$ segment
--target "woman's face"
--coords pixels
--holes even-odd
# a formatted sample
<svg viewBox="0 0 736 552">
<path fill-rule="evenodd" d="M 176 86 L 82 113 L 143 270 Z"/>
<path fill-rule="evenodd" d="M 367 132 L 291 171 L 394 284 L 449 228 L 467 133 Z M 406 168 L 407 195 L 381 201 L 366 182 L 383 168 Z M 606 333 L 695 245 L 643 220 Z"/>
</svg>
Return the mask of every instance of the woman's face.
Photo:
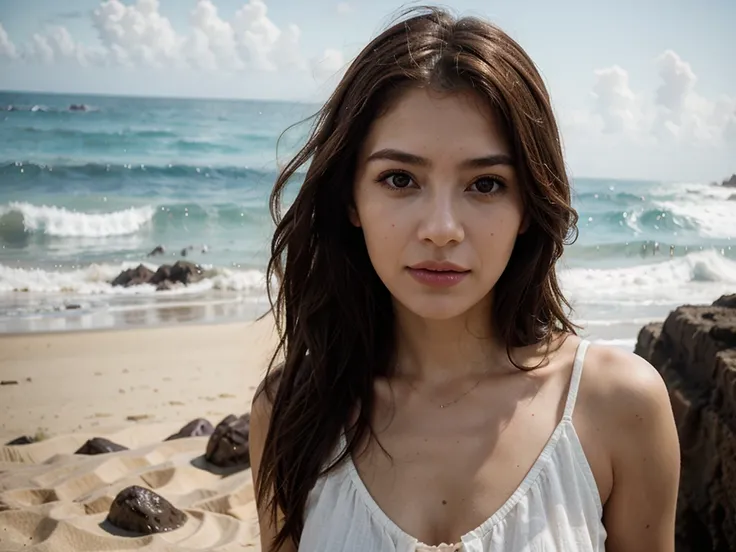
<svg viewBox="0 0 736 552">
<path fill-rule="evenodd" d="M 352 223 L 362 228 L 371 261 L 378 275 L 398 303 L 421 318 L 440 320 L 453 318 L 490 299 L 490 293 L 507 265 L 517 237 L 524 229 L 523 203 L 507 141 L 491 109 L 472 93 L 441 94 L 424 89 L 410 89 L 400 96 L 389 111 L 374 122 L 359 154 L 354 191 L 355 210 L 351 214 Z"/>
</svg>

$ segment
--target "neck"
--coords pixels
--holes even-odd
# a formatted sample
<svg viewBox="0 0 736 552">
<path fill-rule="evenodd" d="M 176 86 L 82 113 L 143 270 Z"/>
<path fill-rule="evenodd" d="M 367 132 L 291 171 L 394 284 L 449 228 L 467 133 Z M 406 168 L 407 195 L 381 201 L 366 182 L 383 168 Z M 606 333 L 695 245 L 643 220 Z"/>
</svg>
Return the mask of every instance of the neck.
<svg viewBox="0 0 736 552">
<path fill-rule="evenodd" d="M 428 320 L 418 316 L 398 304 L 395 309 L 397 338 L 397 366 L 396 375 L 438 384 L 460 378 L 488 373 L 505 371 L 509 365 L 505 346 L 494 332 L 493 328 L 489 298 L 459 317 L 443 320 Z"/>
</svg>

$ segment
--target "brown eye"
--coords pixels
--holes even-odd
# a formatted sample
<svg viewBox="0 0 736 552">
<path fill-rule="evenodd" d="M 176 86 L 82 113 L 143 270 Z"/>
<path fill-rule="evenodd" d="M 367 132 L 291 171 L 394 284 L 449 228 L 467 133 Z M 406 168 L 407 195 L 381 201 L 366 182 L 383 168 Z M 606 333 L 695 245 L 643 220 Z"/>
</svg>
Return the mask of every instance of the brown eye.
<svg viewBox="0 0 736 552">
<path fill-rule="evenodd" d="M 472 184 L 471 188 L 474 187 L 476 191 L 482 194 L 489 194 L 497 193 L 503 185 L 500 180 L 494 178 L 486 177 L 477 180 Z"/>
<path fill-rule="evenodd" d="M 385 179 L 386 181 L 391 187 L 401 189 L 410 186 L 412 181 L 411 177 L 406 174 L 402 173 L 395 173 L 388 175 Z"/>
</svg>

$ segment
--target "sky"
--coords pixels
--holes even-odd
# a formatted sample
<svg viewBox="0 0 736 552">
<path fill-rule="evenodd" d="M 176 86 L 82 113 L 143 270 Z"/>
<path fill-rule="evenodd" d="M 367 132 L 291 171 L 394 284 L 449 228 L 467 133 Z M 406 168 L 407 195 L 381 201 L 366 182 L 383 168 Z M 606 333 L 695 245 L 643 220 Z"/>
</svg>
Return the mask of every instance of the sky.
<svg viewBox="0 0 736 552">
<path fill-rule="evenodd" d="M 572 175 L 674 181 L 716 181 L 736 172 L 736 37 L 733 33 L 736 1 L 728 0 L 457 0 L 440 4 L 459 14 L 487 17 L 515 38 L 534 60 L 548 85 L 561 129 L 568 167 Z M 319 102 L 327 97 L 352 59 L 406 4 L 383 0 L 68 0 L 0 0 L 0 90 L 16 90 L 149 96 L 272 99 Z"/>
</svg>

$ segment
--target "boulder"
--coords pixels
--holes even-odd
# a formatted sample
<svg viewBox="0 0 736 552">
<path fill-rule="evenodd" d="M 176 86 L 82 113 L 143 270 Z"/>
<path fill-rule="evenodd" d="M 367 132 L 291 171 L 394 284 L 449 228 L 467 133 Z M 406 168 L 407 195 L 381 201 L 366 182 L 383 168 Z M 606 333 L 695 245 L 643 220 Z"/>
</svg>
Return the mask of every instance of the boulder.
<svg viewBox="0 0 736 552">
<path fill-rule="evenodd" d="M 148 283 L 154 273 L 142 264 L 133 269 L 128 269 L 120 273 L 111 283 L 112 286 L 122 286 L 127 287 L 141 284 Z"/>
<path fill-rule="evenodd" d="M 176 433 L 169 436 L 166 441 L 182 438 L 191 437 L 207 436 L 212 434 L 214 432 L 214 428 L 210 422 L 203 418 L 198 418 L 193 420 L 184 426 Z"/>
<path fill-rule="evenodd" d="M 31 444 L 37 441 L 35 438 L 27 435 L 23 435 L 5 443 L 5 446 L 15 446 Z"/>
<path fill-rule="evenodd" d="M 165 281 L 169 281 L 173 283 L 177 283 L 188 284 L 198 282 L 204 277 L 202 268 L 195 264 L 187 261 L 180 261 L 171 266 L 167 265 L 161 266 L 155 274 L 149 279 L 149 283 L 157 285 Z"/>
<path fill-rule="evenodd" d="M 122 446 L 107 439 L 98 437 L 89 440 L 76 451 L 75 454 L 92 455 L 128 450 L 127 447 Z"/>
<path fill-rule="evenodd" d="M 129 286 L 143 284 L 150 284 L 155 286 L 158 291 L 170 289 L 179 284 L 186 285 L 197 282 L 204 278 L 204 271 L 199 265 L 186 261 L 181 260 L 172 265 L 161 265 L 155 273 L 143 265 L 140 265 L 134 269 L 129 269 L 121 272 L 110 284 L 114 286 Z"/>
<path fill-rule="evenodd" d="M 250 414 L 247 413 L 240 417 L 230 415 L 223 419 L 216 427 L 208 442 L 205 457 L 208 462 L 219 467 L 229 467 L 240 466 L 244 469 L 250 468 L 249 443 L 249 426 Z"/>
<path fill-rule="evenodd" d="M 730 178 L 723 181 L 721 185 L 725 187 L 736 188 L 736 174 L 735 174 L 730 177 Z"/>
<path fill-rule="evenodd" d="M 677 530 L 678 552 L 691 552 L 736 550 L 736 432 L 736 295 L 728 295 L 720 298 L 711 306 L 681 306 L 671 313 L 663 323 L 647 325 L 640 331 L 635 351 L 659 370 L 668 387 L 681 445 L 682 467 L 678 505 Z"/>
<path fill-rule="evenodd" d="M 146 488 L 134 485 L 121 490 L 111 504 L 107 519 L 114 526 L 124 530 L 143 535 L 173 531 L 184 525 L 187 519 L 187 515 L 158 494 Z"/>
</svg>

